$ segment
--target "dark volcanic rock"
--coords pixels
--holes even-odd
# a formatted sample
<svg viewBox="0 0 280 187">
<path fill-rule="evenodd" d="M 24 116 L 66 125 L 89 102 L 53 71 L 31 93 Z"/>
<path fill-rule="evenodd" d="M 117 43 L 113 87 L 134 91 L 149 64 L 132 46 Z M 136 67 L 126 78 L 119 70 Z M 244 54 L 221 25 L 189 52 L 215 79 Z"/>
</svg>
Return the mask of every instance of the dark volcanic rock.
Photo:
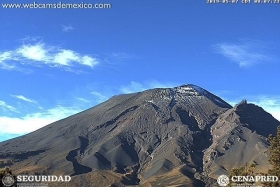
<svg viewBox="0 0 280 187">
<path fill-rule="evenodd" d="M 138 93 L 115 96 L 107 101 L 87 110 L 51 124 L 24 136 L 0 143 L 0 158 L 8 160 L 11 168 L 16 171 L 30 173 L 55 173 L 73 175 L 73 186 L 91 186 L 90 180 L 95 180 L 100 186 L 147 185 L 158 186 L 179 185 L 183 186 L 186 184 L 200 186 L 204 183 L 194 176 L 208 177 L 207 173 L 215 178 L 215 173 L 221 173 L 226 172 L 232 167 L 257 158 L 246 155 L 227 165 L 223 165 L 220 160 L 226 161 L 223 156 L 244 151 L 258 150 L 260 160 L 268 157 L 264 152 L 267 148 L 267 143 L 264 137 L 275 131 L 279 122 L 260 108 L 251 104 L 243 103 L 233 108 L 220 98 L 195 85 L 184 85 L 179 87 L 164 89 L 153 89 Z M 211 168 L 212 164 L 224 170 Z M 237 145 L 236 141 L 241 142 L 242 146 Z M 257 117 L 264 114 L 265 118 Z M 16 160 L 17 156 L 22 159 Z"/>
<path fill-rule="evenodd" d="M 211 128 L 211 134 L 213 137 L 213 144 L 205 151 L 204 158 L 204 174 L 215 178 L 222 174 L 228 174 L 231 169 L 249 164 L 256 163 L 257 165 L 256 172 L 266 172 L 270 166 L 268 160 L 268 153 L 267 149 L 269 145 L 267 138 L 269 134 L 276 135 L 276 130 L 280 123 L 268 113 L 261 108 L 253 104 L 248 104 L 246 100 L 244 100 L 233 108 L 227 111 L 219 117 Z"/>
</svg>

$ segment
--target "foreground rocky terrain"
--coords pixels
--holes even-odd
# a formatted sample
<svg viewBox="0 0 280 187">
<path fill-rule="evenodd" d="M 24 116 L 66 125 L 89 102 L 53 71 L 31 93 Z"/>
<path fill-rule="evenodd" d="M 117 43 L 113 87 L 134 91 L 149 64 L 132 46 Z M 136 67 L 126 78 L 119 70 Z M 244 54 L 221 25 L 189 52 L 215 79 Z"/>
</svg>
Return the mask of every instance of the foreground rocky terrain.
<svg viewBox="0 0 280 187">
<path fill-rule="evenodd" d="M 85 111 L 53 123 L 26 135 L 0 143 L 0 167 L 9 166 L 15 174 L 64 174 L 72 176 L 72 180 L 67 186 L 96 186 L 100 187 L 115 186 L 200 186 L 215 185 L 217 177 L 222 174 L 228 174 L 231 169 L 249 163 L 256 163 L 258 171 L 266 172 L 269 167 L 267 150 L 268 146 L 267 138 L 269 134 L 276 134 L 276 130 L 280 123 L 261 108 L 253 104 L 249 104 L 245 101 L 233 107 L 218 97 L 204 89 L 194 85 L 183 85 L 173 88 L 148 90 L 143 92 L 115 96 L 105 102 Z"/>
</svg>

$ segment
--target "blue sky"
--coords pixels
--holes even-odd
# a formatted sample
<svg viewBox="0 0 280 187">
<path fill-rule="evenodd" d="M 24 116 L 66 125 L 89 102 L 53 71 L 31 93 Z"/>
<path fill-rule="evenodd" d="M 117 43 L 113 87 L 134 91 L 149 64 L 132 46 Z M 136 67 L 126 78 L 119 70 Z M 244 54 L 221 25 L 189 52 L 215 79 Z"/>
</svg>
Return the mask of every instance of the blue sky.
<svg viewBox="0 0 280 187">
<path fill-rule="evenodd" d="M 179 0 L 175 1 L 167 0 L 155 0 L 151 1 L 143 0 L 106 0 L 94 1 L 86 0 L 85 3 L 111 3 L 111 9 L 5 9 L 0 6 L 0 141 L 15 137 L 32 131 L 50 123 L 93 106 L 115 95 L 125 93 L 134 92 L 157 87 L 172 87 L 190 83 L 200 86 L 221 97 L 228 102 L 235 104 L 244 99 L 261 106 L 280 120 L 280 90 L 279 86 L 280 72 L 280 4 L 274 4 L 242 4 L 240 0 L 237 4 L 208 4 L 203 0 Z M 34 3 L 30 0 L 5 0 L 0 3 Z M 54 0 L 41 0 L 36 3 L 59 3 Z M 64 3 L 82 3 L 77 0 L 65 0 Z"/>
</svg>

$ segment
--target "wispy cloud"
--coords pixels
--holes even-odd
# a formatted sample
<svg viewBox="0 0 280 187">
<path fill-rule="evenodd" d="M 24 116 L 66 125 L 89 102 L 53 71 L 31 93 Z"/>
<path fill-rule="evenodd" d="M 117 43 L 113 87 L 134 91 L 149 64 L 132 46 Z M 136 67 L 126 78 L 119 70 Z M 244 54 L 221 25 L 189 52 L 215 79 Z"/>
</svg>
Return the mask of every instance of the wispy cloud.
<svg viewBox="0 0 280 187">
<path fill-rule="evenodd" d="M 95 96 L 97 104 L 98 103 L 99 103 L 103 102 L 108 99 L 108 97 L 98 92 L 94 91 L 90 93 L 93 94 Z"/>
<path fill-rule="evenodd" d="M 35 42 L 42 41 L 42 37 L 37 37 L 31 36 L 33 37 L 29 36 L 27 36 L 25 37 L 20 39 L 19 41 L 23 42 L 27 42 L 27 43 L 31 42 Z"/>
<path fill-rule="evenodd" d="M 179 84 L 171 83 L 161 83 L 155 80 L 145 83 L 140 83 L 135 81 L 131 81 L 129 85 L 123 86 L 121 86 L 120 91 L 123 93 L 131 93 L 143 91 L 148 89 L 157 88 L 168 88 L 173 87 Z"/>
<path fill-rule="evenodd" d="M 20 100 L 27 101 L 25 102 L 36 103 L 34 104 L 38 103 L 34 100 L 33 100 L 21 95 L 11 95 L 11 96 Z"/>
<path fill-rule="evenodd" d="M 28 114 L 20 118 L 21 117 L 14 117 L 0 116 L 0 134 L 22 134 L 31 132 L 51 123 L 82 111 L 78 109 L 73 107 L 66 107 L 58 106 L 41 112 Z"/>
<path fill-rule="evenodd" d="M 259 42 L 245 41 L 244 42 L 236 44 L 232 43 L 221 43 L 214 45 L 214 47 L 215 51 L 219 53 L 225 57 L 236 63 L 241 67 L 249 67 L 254 65 L 258 63 L 270 61 L 272 58 L 267 54 L 260 48 L 262 47 Z"/>
<path fill-rule="evenodd" d="M 84 55 L 72 50 L 60 48 L 59 46 L 50 46 L 45 43 L 41 42 L 35 43 L 30 43 L 22 45 L 16 49 L 8 51 L 4 51 L 0 52 L 0 68 L 5 69 L 16 70 L 16 68 L 19 68 L 19 65 L 33 65 L 38 66 L 43 65 L 47 65 L 51 67 L 72 67 L 75 65 L 79 65 L 86 66 L 92 68 L 101 62 L 96 58 L 89 55 Z"/>
<path fill-rule="evenodd" d="M 110 65 L 121 63 L 125 62 L 125 61 L 134 59 L 138 58 L 142 58 L 138 56 L 137 55 L 123 52 L 113 52 L 111 53 L 107 53 L 103 54 L 104 58 L 104 62 L 105 62 Z"/>
<path fill-rule="evenodd" d="M 122 86 L 120 90 L 121 90 L 122 93 L 132 93 L 141 91 L 145 90 L 145 87 L 141 84 L 139 82 L 131 81 L 129 85 L 123 86 Z"/>
<path fill-rule="evenodd" d="M 16 108 L 12 107 L 14 106 L 9 105 L 5 102 L 0 100 L 0 107 L 1 109 L 6 111 L 7 110 L 14 112 L 17 112 Z"/>
<path fill-rule="evenodd" d="M 108 55 L 114 59 L 123 60 L 123 59 L 127 59 L 136 58 L 136 56 L 126 53 L 122 52 L 117 53 L 115 52 Z"/>
<path fill-rule="evenodd" d="M 79 100 L 87 103 L 90 102 L 89 100 L 84 98 L 78 97 L 75 98 Z"/>
<path fill-rule="evenodd" d="M 62 25 L 62 31 L 64 32 L 68 32 L 74 29 L 75 28 L 70 25 Z"/>
<path fill-rule="evenodd" d="M 0 63 L 1 63 L 11 58 L 12 54 L 12 52 L 11 51 L 8 51 L 0 53 Z"/>
</svg>

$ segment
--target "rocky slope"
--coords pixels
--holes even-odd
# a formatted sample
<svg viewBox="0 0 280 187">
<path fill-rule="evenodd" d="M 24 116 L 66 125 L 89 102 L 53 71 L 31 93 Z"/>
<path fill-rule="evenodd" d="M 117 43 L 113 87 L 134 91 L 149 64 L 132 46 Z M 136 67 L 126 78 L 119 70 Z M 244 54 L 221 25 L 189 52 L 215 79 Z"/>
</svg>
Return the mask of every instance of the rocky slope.
<svg viewBox="0 0 280 187">
<path fill-rule="evenodd" d="M 205 150 L 204 159 L 204 174 L 215 178 L 216 177 L 229 171 L 233 168 L 239 167 L 243 165 L 254 163 L 258 166 L 256 172 L 265 172 L 269 169 L 268 154 L 267 148 L 268 146 L 267 138 L 269 134 L 275 134 L 276 128 L 279 124 L 279 122 L 261 108 L 253 104 L 248 104 L 244 101 L 224 113 L 225 114 L 220 115 L 214 124 L 211 128 L 211 134 L 213 138 L 213 142 L 211 146 Z"/>
<path fill-rule="evenodd" d="M 222 173 L 226 173 L 233 167 L 252 161 L 257 162 L 260 170 L 267 170 L 267 150 L 268 144 L 266 138 L 268 134 L 275 133 L 277 127 L 280 123 L 267 113 L 257 106 L 245 102 L 233 107 L 220 98 L 195 85 L 184 85 L 179 87 L 164 89 L 153 89 L 138 93 L 115 96 L 104 103 L 82 112 L 51 124 L 24 136 L 0 143 L 0 161 L 2 160 L 0 167 L 9 166 L 16 173 L 25 173 L 68 174 L 73 176 L 73 180 L 67 185 L 74 186 L 164 186 L 204 186 Z"/>
</svg>

